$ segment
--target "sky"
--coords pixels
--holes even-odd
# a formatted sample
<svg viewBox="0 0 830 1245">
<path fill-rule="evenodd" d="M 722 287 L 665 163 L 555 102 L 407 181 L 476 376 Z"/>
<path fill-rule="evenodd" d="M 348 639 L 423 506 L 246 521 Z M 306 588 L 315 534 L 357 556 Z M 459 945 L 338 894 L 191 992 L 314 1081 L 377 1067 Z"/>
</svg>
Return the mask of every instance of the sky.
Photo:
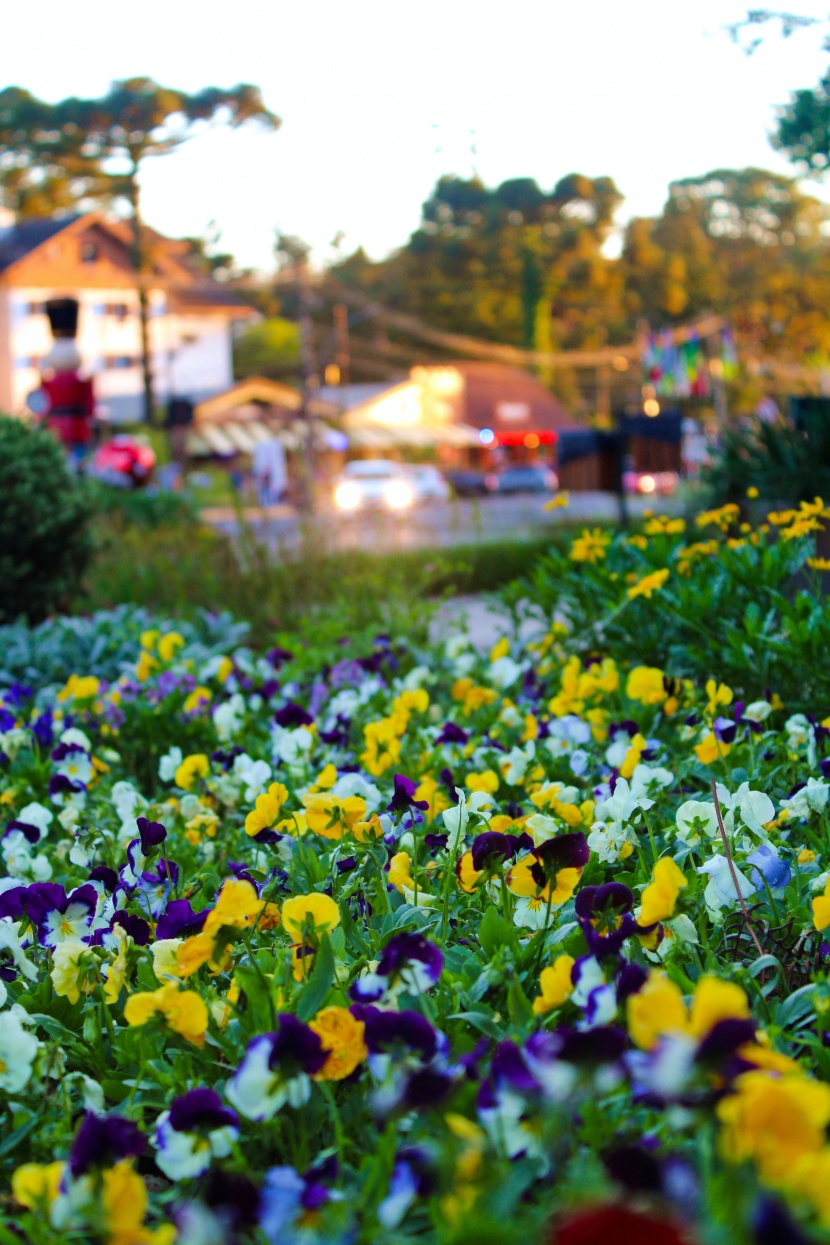
<svg viewBox="0 0 830 1245">
<path fill-rule="evenodd" d="M 305 238 L 319 262 L 362 246 L 375 258 L 404 243 L 419 221 L 421 205 L 441 174 L 478 175 L 487 185 L 530 175 L 547 191 L 568 172 L 612 176 L 626 197 L 617 219 L 660 212 L 670 180 L 723 167 L 759 166 L 790 174 L 792 168 L 768 145 L 776 108 L 795 89 L 815 85 L 830 63 L 822 44 L 830 27 L 807 28 L 785 40 L 771 26 L 761 47 L 750 57 L 732 43 L 724 27 L 745 15 L 750 0 L 364 0 L 146 0 L 128 4 L 104 0 L 43 0 L 27 5 L 7 3 L 0 55 L 0 84 L 19 85 L 46 99 L 102 94 L 112 79 L 143 75 L 185 90 L 254 82 L 283 124 L 275 134 L 254 127 L 208 129 L 172 155 L 146 162 L 142 180 L 146 221 L 170 236 L 203 235 L 212 220 L 221 232 L 221 245 L 246 266 L 270 268 L 276 229 Z M 830 0 L 791 0 L 782 7 L 826 20 Z M 830 182 L 815 191 L 830 202 Z"/>
</svg>

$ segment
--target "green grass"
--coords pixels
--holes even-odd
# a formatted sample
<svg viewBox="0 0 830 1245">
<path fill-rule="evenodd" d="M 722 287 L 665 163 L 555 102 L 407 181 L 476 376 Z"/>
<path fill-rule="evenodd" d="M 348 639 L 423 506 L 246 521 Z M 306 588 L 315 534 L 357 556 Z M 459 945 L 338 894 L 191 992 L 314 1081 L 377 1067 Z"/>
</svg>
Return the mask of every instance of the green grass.
<svg viewBox="0 0 830 1245">
<path fill-rule="evenodd" d="M 112 505 L 98 520 L 96 557 L 75 608 L 84 611 L 131 603 L 186 618 L 201 610 L 228 610 L 251 624 L 253 643 L 264 646 L 279 636 L 313 637 L 322 644 L 346 635 L 356 638 L 386 630 L 424 637 L 432 604 L 450 595 L 493 591 L 531 572 L 552 543 L 566 539 L 566 528 L 549 537 L 382 554 L 327 549 L 312 531 L 303 533 L 300 548 L 292 554 L 268 552 L 243 524 L 235 541 L 179 511 L 168 514 L 149 498 Z"/>
</svg>

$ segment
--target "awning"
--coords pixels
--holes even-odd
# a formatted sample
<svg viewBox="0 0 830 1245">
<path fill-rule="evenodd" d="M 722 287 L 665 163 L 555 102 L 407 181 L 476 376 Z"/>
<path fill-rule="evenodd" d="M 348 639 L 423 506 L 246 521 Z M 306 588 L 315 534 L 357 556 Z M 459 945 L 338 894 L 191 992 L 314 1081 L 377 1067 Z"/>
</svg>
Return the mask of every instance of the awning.
<svg viewBox="0 0 830 1245">
<path fill-rule="evenodd" d="M 398 448 L 432 448 L 443 445 L 459 448 L 481 445 L 479 430 L 464 424 L 452 423 L 422 422 L 407 424 L 381 424 L 364 418 L 350 419 L 347 415 L 343 425 L 350 447 L 384 450 L 392 450 Z"/>
<path fill-rule="evenodd" d="M 239 422 L 229 420 L 219 422 L 205 421 L 199 422 L 189 431 L 187 439 L 187 452 L 192 457 L 233 456 L 239 453 L 252 455 L 258 443 L 274 439 L 279 440 L 286 450 L 294 452 L 300 449 L 306 435 L 306 427 L 302 421 L 295 419 L 289 424 L 254 420 Z M 322 421 L 314 419 L 313 424 L 315 447 L 320 450 L 346 448 L 334 443 L 338 434 Z M 384 446 L 393 444 L 385 441 Z"/>
</svg>

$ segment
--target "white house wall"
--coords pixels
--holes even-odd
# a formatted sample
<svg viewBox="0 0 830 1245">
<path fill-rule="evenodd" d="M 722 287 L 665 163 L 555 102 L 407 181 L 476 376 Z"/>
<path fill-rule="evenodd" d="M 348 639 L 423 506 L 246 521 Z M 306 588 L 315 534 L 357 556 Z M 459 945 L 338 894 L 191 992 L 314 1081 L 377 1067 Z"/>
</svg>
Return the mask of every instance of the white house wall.
<svg viewBox="0 0 830 1245">
<path fill-rule="evenodd" d="M 122 289 L 78 290 L 79 314 L 77 342 L 85 372 L 93 377 L 97 402 L 115 423 L 141 418 L 143 389 L 137 292 Z M 232 379 L 230 318 L 219 314 L 189 315 L 169 312 L 163 293 L 150 293 L 150 339 L 157 402 L 164 403 L 172 393 L 199 401 L 230 386 Z M 18 289 L 0 290 L 0 403 L 16 414 L 25 410 L 27 395 L 40 384 L 40 362 L 53 344 L 46 312 L 32 311 L 31 306 L 42 307 L 47 298 L 65 296 L 66 290 Z M 8 343 L 7 364 L 3 367 L 3 342 Z M 3 308 L 8 321 L 8 332 L 3 332 Z M 113 308 L 127 308 L 119 315 Z"/>
</svg>

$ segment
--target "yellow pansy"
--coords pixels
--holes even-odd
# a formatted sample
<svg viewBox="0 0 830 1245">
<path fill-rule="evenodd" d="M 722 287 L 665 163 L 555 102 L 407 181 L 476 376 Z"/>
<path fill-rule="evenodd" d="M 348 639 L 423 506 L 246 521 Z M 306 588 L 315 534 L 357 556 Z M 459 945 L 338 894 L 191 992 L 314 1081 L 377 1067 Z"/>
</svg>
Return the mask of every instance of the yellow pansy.
<svg viewBox="0 0 830 1245">
<path fill-rule="evenodd" d="M 674 1033 L 685 1033 L 688 1029 L 688 1014 L 681 989 L 663 973 L 651 973 L 644 986 L 627 1000 L 627 1014 L 629 1033 L 634 1042 L 641 1050 L 652 1050 L 662 1036 Z"/>
<path fill-rule="evenodd" d="M 209 689 L 203 686 L 197 686 L 185 699 L 183 707 L 184 712 L 189 713 L 195 712 L 209 704 L 212 698 L 212 694 Z"/>
<path fill-rule="evenodd" d="M 645 705 L 658 705 L 663 703 L 667 697 L 662 670 L 653 667 L 639 666 L 632 669 L 627 676 L 625 692 L 628 699 L 636 701 Z"/>
<path fill-rule="evenodd" d="M 313 892 L 309 894 L 291 897 L 284 902 L 282 909 L 282 922 L 287 932 L 298 942 L 302 940 L 305 933 L 311 930 L 317 935 L 334 929 L 340 922 L 340 913 L 337 903 L 330 897 L 318 892 Z"/>
<path fill-rule="evenodd" d="M 691 1005 L 690 1020 L 690 1030 L 695 1037 L 703 1037 L 719 1022 L 730 1019 L 745 1019 L 751 1015 L 746 993 L 737 985 L 707 974 L 701 977 L 696 985 Z"/>
<path fill-rule="evenodd" d="M 468 789 L 472 792 L 483 792 L 489 794 L 495 794 L 499 786 L 499 776 L 494 770 L 490 769 L 479 773 L 472 773 L 467 776 L 465 784 Z"/>
<path fill-rule="evenodd" d="M 366 800 L 358 796 L 338 796 L 325 792 L 306 794 L 303 798 L 307 824 L 310 831 L 326 839 L 338 840 L 357 823 L 364 820 L 366 813 Z"/>
<path fill-rule="evenodd" d="M 368 1057 L 368 1049 L 366 1045 L 364 1023 L 354 1018 L 347 1008 L 332 1006 L 319 1011 L 309 1026 L 320 1038 L 327 1055 L 326 1063 L 315 1076 L 315 1080 L 341 1080 L 350 1075 L 360 1063 Z"/>
<path fill-rule="evenodd" d="M 384 828 L 377 814 L 374 814 L 366 820 L 362 820 L 355 823 L 351 826 L 351 831 L 355 839 L 359 842 L 370 842 L 384 837 Z"/>
<path fill-rule="evenodd" d="M 153 992 L 141 992 L 130 995 L 125 1003 L 124 1018 L 130 1026 L 142 1026 L 155 1016 L 161 1017 L 170 1029 L 198 1048 L 203 1046 L 208 1025 L 208 1010 L 202 997 L 193 990 L 180 990 L 175 984 L 167 984 Z"/>
<path fill-rule="evenodd" d="M 80 676 L 72 674 L 57 696 L 58 701 L 63 702 L 71 698 L 78 700 L 88 700 L 97 695 L 100 689 L 100 680 L 93 676 Z"/>
<path fill-rule="evenodd" d="M 48 1208 L 57 1197 L 60 1191 L 60 1184 L 65 1168 L 65 1162 L 58 1161 L 47 1164 L 27 1163 L 22 1165 L 14 1171 L 11 1184 L 12 1194 L 16 1202 L 25 1207 L 34 1210 L 43 1207 Z"/>
<path fill-rule="evenodd" d="M 184 758 L 175 773 L 175 781 L 178 786 L 186 790 L 190 790 L 198 778 L 204 778 L 209 774 L 210 766 L 207 754 L 193 754 Z"/>
<path fill-rule="evenodd" d="M 695 754 L 702 765 L 712 765 L 718 758 L 727 756 L 731 749 L 731 745 L 717 739 L 715 733 L 711 730 L 695 747 Z"/>
<path fill-rule="evenodd" d="M 818 1153 L 824 1148 L 826 1127 L 830 1119 L 830 1086 L 801 1075 L 779 1077 L 764 1071 L 751 1071 L 737 1077 L 733 1093 L 718 1102 L 716 1110 L 723 1127 L 720 1138 L 721 1151 L 729 1161 L 736 1163 L 753 1159 L 763 1180 L 774 1185 L 786 1185 L 798 1161 L 805 1156 Z"/>
<path fill-rule="evenodd" d="M 687 881 L 683 873 L 671 857 L 664 857 L 655 864 L 653 871 L 653 881 L 643 890 L 641 911 L 637 919 L 640 926 L 645 927 L 665 920 L 673 915 L 680 890 L 688 885 Z"/>
<path fill-rule="evenodd" d="M 271 783 L 267 791 L 256 797 L 254 810 L 247 814 L 245 822 L 245 833 L 253 837 L 274 825 L 289 794 L 283 783 Z"/>
<path fill-rule="evenodd" d="M 172 631 L 162 636 L 158 642 L 157 649 L 158 654 L 162 661 L 169 662 L 173 659 L 177 651 L 184 646 L 185 642 L 184 637 L 176 631 Z"/>
<path fill-rule="evenodd" d="M 823 894 L 814 898 L 812 902 L 813 920 L 814 925 L 817 930 L 821 931 L 830 926 L 830 879 L 827 880 Z"/>
<path fill-rule="evenodd" d="M 254 925 L 264 906 L 264 902 L 260 899 L 254 886 L 248 881 L 241 879 L 228 879 L 223 884 L 214 908 L 207 914 L 202 933 L 214 938 L 222 928 L 247 928 Z"/>
<path fill-rule="evenodd" d="M 575 962 L 571 956 L 559 955 L 552 966 L 544 968 L 540 976 L 541 995 L 533 1001 L 533 1012 L 538 1015 L 543 1015 L 558 1007 L 568 999 L 574 989 L 571 978 L 571 971 Z"/>
</svg>

